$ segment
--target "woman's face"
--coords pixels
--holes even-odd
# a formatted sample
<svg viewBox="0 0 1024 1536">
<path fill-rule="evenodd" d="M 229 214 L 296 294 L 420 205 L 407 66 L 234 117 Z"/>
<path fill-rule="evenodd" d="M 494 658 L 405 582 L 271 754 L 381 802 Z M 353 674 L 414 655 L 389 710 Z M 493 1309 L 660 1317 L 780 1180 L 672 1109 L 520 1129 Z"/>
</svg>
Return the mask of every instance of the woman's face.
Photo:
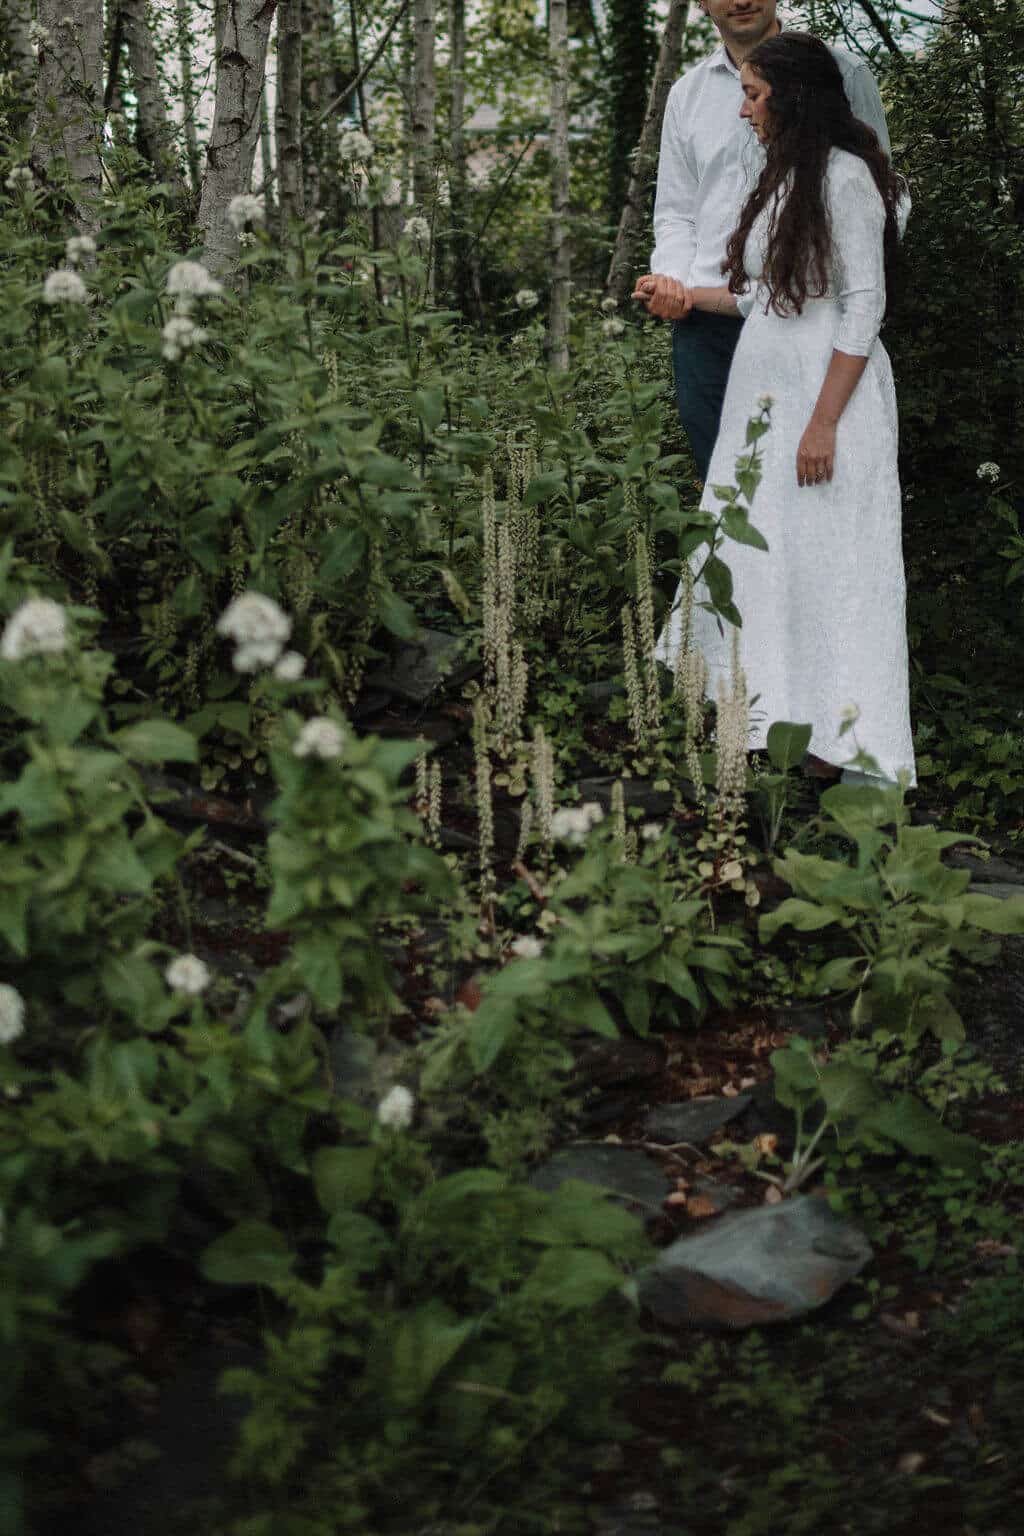
<svg viewBox="0 0 1024 1536">
<path fill-rule="evenodd" d="M 745 62 L 740 69 L 740 76 L 744 99 L 740 112 L 740 117 L 749 121 L 755 134 L 762 145 L 767 143 L 770 129 L 770 106 L 771 86 Z"/>
</svg>

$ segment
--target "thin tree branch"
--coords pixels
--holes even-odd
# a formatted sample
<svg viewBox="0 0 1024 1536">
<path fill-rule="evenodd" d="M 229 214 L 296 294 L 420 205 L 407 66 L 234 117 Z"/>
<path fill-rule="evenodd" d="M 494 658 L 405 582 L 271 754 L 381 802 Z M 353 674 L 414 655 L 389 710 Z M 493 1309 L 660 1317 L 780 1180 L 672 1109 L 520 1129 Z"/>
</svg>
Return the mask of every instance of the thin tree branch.
<svg viewBox="0 0 1024 1536">
<path fill-rule="evenodd" d="M 319 114 L 316 122 L 321 123 L 334 111 L 348 101 L 354 92 L 358 92 L 384 52 L 396 28 L 410 7 L 411 0 L 401 0 L 400 5 L 388 25 L 376 50 L 369 60 L 346 87 L 344 91 Z"/>
</svg>

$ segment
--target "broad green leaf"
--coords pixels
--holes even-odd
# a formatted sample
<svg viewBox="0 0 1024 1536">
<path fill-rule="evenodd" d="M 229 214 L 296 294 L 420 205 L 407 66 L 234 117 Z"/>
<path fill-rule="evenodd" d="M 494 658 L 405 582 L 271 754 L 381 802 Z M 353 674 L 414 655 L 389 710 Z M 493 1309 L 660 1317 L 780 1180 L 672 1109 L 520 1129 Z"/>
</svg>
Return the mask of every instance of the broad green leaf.
<svg viewBox="0 0 1024 1536">
<path fill-rule="evenodd" d="M 813 728 L 810 724 L 777 721 L 770 726 L 767 734 L 766 745 L 769 758 L 776 771 L 785 773 L 801 764 L 810 744 Z"/>
<path fill-rule="evenodd" d="M 843 913 L 833 908 L 819 905 L 797 898 L 788 898 L 775 910 L 762 916 L 759 923 L 759 934 L 762 942 L 769 942 L 783 926 L 792 926 L 797 932 L 810 932 L 817 931 L 839 920 Z"/>
<path fill-rule="evenodd" d="M 534 1305 L 546 1306 L 565 1312 L 589 1309 L 596 1305 L 610 1293 L 619 1289 L 623 1282 L 622 1272 L 602 1254 L 590 1248 L 549 1248 L 542 1256 L 520 1292 L 520 1297 Z"/>
<path fill-rule="evenodd" d="M 361 1205 L 368 1201 L 373 1193 L 377 1161 L 377 1150 L 373 1147 L 328 1147 L 317 1150 L 312 1160 L 313 1180 L 318 1199 L 325 1210 L 331 1212 Z"/>
<path fill-rule="evenodd" d="M 459 1320 L 453 1311 L 435 1298 L 404 1317 L 394 1338 L 391 1355 L 390 1386 L 396 1402 L 405 1408 L 411 1408 L 426 1396 L 440 1374 L 451 1362 L 476 1329 L 475 1319 Z"/>
<path fill-rule="evenodd" d="M 210 1245 L 201 1256 L 200 1268 L 205 1278 L 215 1283 L 230 1285 L 269 1285 L 287 1278 L 293 1266 L 294 1258 L 286 1238 L 276 1227 L 264 1222 L 250 1219 L 241 1222 Z"/>
<path fill-rule="evenodd" d="M 828 1063 L 820 1069 L 819 1088 L 830 1120 L 837 1123 L 845 1119 L 857 1119 L 877 1107 L 880 1096 L 878 1087 L 870 1072 L 847 1063 Z"/>
<path fill-rule="evenodd" d="M 965 919 L 972 926 L 991 933 L 1008 935 L 1024 933 L 1024 895 L 1003 900 L 982 894 L 969 893 L 962 898 Z"/>
<path fill-rule="evenodd" d="M 191 732 L 168 720 L 152 719 L 133 724 L 114 732 L 112 739 L 124 755 L 131 760 L 146 763 L 161 763 L 167 761 L 194 763 L 198 762 L 198 744 Z"/>
<path fill-rule="evenodd" d="M 515 1026 L 516 1019 L 514 1002 L 485 998 L 474 1016 L 470 1031 L 470 1053 L 475 1071 L 481 1073 L 488 1071 L 501 1053 L 508 1041 Z"/>
<path fill-rule="evenodd" d="M 984 1161 L 984 1150 L 972 1137 L 952 1132 L 918 1099 L 908 1092 L 880 1106 L 862 1122 L 864 1129 L 877 1133 L 905 1148 L 915 1155 L 930 1157 L 942 1165 L 968 1172 L 976 1171 Z"/>
</svg>

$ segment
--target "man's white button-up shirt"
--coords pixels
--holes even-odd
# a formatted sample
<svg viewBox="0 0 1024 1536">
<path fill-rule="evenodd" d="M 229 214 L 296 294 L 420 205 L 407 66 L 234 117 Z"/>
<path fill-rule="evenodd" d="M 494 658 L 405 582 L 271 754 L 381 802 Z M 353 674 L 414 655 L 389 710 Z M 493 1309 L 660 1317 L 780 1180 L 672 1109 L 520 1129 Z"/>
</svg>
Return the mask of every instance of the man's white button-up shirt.
<svg viewBox="0 0 1024 1536">
<path fill-rule="evenodd" d="M 737 224 L 745 198 L 763 166 L 764 154 L 747 122 L 739 118 L 743 95 L 739 72 L 723 45 L 676 82 L 669 95 L 663 125 L 654 218 L 655 244 L 649 271 L 673 277 L 688 286 L 717 287 L 724 283 L 721 268 L 730 234 Z M 866 62 L 840 48 L 833 48 L 853 113 L 875 130 L 886 153 L 891 153 L 884 112 L 876 83 Z"/>
</svg>

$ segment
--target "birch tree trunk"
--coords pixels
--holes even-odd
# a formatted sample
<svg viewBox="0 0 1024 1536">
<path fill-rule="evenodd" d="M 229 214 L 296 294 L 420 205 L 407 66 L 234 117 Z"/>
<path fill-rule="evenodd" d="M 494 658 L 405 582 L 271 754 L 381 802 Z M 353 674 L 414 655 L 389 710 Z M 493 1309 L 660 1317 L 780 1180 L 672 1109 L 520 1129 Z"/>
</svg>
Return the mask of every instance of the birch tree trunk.
<svg viewBox="0 0 1024 1536">
<path fill-rule="evenodd" d="M 176 194 L 184 193 L 184 184 L 177 155 L 173 146 L 174 126 L 168 117 L 159 80 L 157 55 L 150 28 L 147 0 L 120 0 L 120 8 L 128 51 L 129 66 L 137 107 L 138 141 L 140 151 L 152 164 L 160 180 L 168 183 Z"/>
<path fill-rule="evenodd" d="M 458 306 L 468 318 L 472 318 L 475 307 L 469 249 L 468 170 L 465 128 L 466 114 L 466 0 L 449 0 L 448 10 L 449 30 L 451 119 L 450 128 L 450 147 L 451 157 L 450 182 L 454 268 L 454 284 Z"/>
<path fill-rule="evenodd" d="M 193 80 L 190 0 L 175 0 L 176 34 L 180 75 L 184 133 L 190 184 L 193 192 L 198 193 L 200 186 L 200 166 L 197 131 L 195 121 L 196 99 Z"/>
<path fill-rule="evenodd" d="M 437 0 L 413 0 L 413 70 L 411 120 L 414 201 L 418 212 L 425 215 L 430 207 L 433 189 L 433 167 L 436 131 L 436 81 L 435 58 Z"/>
<path fill-rule="evenodd" d="M 102 63 L 104 37 L 102 0 L 38 0 L 37 19 L 44 32 L 38 55 L 36 107 L 32 157 L 35 167 L 53 178 L 61 164 L 75 190 L 76 222 L 81 232 L 93 234 L 98 226 L 97 201 L 101 184 L 100 148 L 103 114 Z"/>
<path fill-rule="evenodd" d="M 300 0 L 300 22 L 303 41 L 302 89 L 302 119 L 305 129 L 302 162 L 304 211 L 312 214 L 319 209 L 321 198 L 321 168 L 323 160 L 324 132 L 320 109 L 329 102 L 324 40 L 321 24 L 321 8 L 318 0 Z"/>
<path fill-rule="evenodd" d="M 203 257 L 211 271 L 222 272 L 237 257 L 238 239 L 226 215 L 231 198 L 248 190 L 260 125 L 260 107 L 264 84 L 267 49 L 277 0 L 233 0 L 224 17 L 223 41 L 218 61 L 216 103 L 197 222 L 203 234 Z"/>
<path fill-rule="evenodd" d="M 261 191 L 263 197 L 266 221 L 271 228 L 275 227 L 277 217 L 274 186 L 275 174 L 272 140 L 272 132 L 269 115 L 267 84 L 265 79 L 260 106 L 260 123 L 259 144 L 261 168 Z"/>
<path fill-rule="evenodd" d="M 621 304 L 627 297 L 634 275 L 634 265 L 637 247 L 646 227 L 650 190 L 657 163 L 662 125 L 668 95 L 679 73 L 689 10 L 689 0 L 671 0 L 654 77 L 620 221 L 606 284 L 606 294 Z"/>
<path fill-rule="evenodd" d="M 563 373 L 569 366 L 568 336 L 570 313 L 571 262 L 572 255 L 569 222 L 570 177 L 568 89 L 569 83 L 569 57 L 567 0 L 549 0 L 549 52 L 551 75 L 550 117 L 551 187 L 551 291 L 548 338 L 548 361 L 554 371 Z"/>
<path fill-rule="evenodd" d="M 302 217 L 304 209 L 302 130 L 302 79 L 303 69 L 301 0 L 280 0 L 277 25 L 277 47 L 278 65 L 275 116 L 275 135 L 281 234 L 283 238 L 293 220 Z"/>
</svg>

